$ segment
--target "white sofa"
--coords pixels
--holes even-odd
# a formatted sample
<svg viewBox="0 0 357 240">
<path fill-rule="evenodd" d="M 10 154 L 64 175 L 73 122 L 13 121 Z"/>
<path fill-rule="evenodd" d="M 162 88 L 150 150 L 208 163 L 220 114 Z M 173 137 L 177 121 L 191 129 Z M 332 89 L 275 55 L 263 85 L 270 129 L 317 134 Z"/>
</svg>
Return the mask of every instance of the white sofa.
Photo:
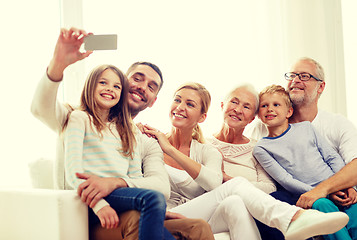
<svg viewBox="0 0 357 240">
<path fill-rule="evenodd" d="M 0 238 L 6 240 L 88 240 L 88 207 L 80 200 L 75 191 L 69 190 L 54 190 L 53 171 L 53 161 L 44 159 L 39 159 L 29 164 L 30 173 L 33 189 L 4 189 L 0 190 L 0 197 L 1 201 L 0 208 Z M 215 240 L 230 240 L 228 232 L 215 234 Z"/>
<path fill-rule="evenodd" d="M 75 191 L 59 190 L 37 189 L 4 189 L 0 191 L 1 204 L 0 205 L 0 238 L 6 240 L 88 240 L 88 211 L 86 205 L 81 202 Z"/>
</svg>

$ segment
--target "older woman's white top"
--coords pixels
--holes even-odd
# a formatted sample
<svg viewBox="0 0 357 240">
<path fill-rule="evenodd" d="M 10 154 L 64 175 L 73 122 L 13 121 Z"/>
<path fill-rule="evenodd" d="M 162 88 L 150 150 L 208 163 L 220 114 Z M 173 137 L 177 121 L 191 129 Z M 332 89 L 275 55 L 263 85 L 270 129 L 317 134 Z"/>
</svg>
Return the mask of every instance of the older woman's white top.
<svg viewBox="0 0 357 240">
<path fill-rule="evenodd" d="M 270 176 L 266 172 L 253 156 L 252 151 L 257 142 L 253 139 L 249 139 L 250 141 L 245 144 L 234 144 L 228 143 L 221 141 L 214 137 L 206 139 L 207 141 L 219 150 L 223 156 L 223 160 L 224 170 L 226 174 L 232 177 L 240 176 L 245 178 L 255 185 L 258 188 L 262 190 L 267 193 L 270 193 L 276 191 L 276 187 L 274 182 Z"/>
</svg>

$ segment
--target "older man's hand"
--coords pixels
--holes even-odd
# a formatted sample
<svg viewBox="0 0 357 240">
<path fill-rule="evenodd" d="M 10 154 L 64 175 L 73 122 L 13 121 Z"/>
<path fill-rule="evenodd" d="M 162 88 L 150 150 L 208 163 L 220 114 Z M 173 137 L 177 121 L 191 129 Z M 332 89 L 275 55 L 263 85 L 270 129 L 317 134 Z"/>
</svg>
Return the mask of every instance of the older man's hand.
<svg viewBox="0 0 357 240">
<path fill-rule="evenodd" d="M 311 208 L 313 204 L 317 199 L 326 197 L 327 195 L 327 193 L 325 191 L 315 188 L 301 195 L 296 204 L 296 206 L 306 209 L 307 209 Z"/>
</svg>

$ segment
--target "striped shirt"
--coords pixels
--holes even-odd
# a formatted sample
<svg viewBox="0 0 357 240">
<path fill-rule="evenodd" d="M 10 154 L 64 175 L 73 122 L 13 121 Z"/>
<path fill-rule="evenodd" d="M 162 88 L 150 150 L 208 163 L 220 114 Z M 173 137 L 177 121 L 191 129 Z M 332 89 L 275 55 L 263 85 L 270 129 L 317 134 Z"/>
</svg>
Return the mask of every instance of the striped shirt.
<svg viewBox="0 0 357 240">
<path fill-rule="evenodd" d="M 141 170 L 141 158 L 137 147 L 134 148 L 133 159 L 126 157 L 121 154 L 121 140 L 116 128 L 115 123 L 108 123 L 107 128 L 102 130 L 102 137 L 92 123 L 91 118 L 87 113 L 83 111 L 76 110 L 71 113 L 68 124 L 64 134 L 65 154 L 65 175 L 67 181 L 73 189 L 77 189 L 78 187 L 84 180 L 77 178 L 75 174 L 84 172 L 101 177 L 117 177 L 125 179 L 132 178 L 139 178 L 143 177 Z"/>
</svg>

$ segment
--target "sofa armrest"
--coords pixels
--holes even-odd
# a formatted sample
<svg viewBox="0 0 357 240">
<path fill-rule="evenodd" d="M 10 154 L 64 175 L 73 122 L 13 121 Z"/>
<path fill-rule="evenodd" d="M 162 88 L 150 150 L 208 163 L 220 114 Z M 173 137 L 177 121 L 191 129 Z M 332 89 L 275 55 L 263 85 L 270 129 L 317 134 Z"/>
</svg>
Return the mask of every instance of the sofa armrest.
<svg viewBox="0 0 357 240">
<path fill-rule="evenodd" d="M 75 191 L 69 190 L 26 189 L 2 189 L 0 192 L 1 205 L 0 203 L 0 233 L 1 239 L 22 240 L 24 239 L 29 240 L 88 240 L 88 207 L 80 200 Z"/>
</svg>

